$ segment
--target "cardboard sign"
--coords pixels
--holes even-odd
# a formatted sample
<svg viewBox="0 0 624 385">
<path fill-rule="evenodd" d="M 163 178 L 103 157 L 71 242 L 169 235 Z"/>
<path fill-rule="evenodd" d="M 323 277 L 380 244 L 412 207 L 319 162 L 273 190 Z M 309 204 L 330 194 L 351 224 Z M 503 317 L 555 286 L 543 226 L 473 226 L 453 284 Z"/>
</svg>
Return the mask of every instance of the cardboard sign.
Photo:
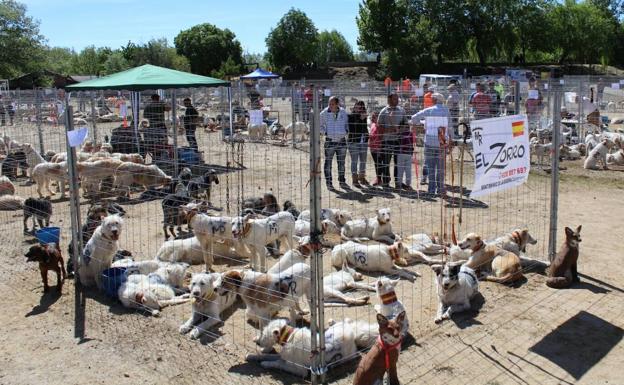
<svg viewBox="0 0 624 385">
<path fill-rule="evenodd" d="M 525 115 L 514 115 L 503 117 L 471 121 L 472 139 L 475 161 L 475 180 L 470 197 L 477 197 L 508 189 L 525 183 L 528 178 L 530 167 L 529 129 L 528 122 Z"/>
</svg>

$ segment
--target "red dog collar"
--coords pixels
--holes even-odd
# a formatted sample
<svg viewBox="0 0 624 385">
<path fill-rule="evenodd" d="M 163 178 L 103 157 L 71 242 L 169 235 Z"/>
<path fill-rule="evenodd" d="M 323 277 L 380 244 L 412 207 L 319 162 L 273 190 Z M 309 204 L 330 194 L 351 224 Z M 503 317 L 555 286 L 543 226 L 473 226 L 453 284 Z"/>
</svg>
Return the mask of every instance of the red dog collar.
<svg viewBox="0 0 624 385">
<path fill-rule="evenodd" d="M 380 295 L 381 300 L 384 305 L 388 305 L 397 301 L 398 300 L 396 295 L 395 291 L 393 291 Z"/>
<path fill-rule="evenodd" d="M 483 241 L 479 241 L 479 243 L 478 243 L 476 248 L 474 249 L 473 250 L 473 254 L 480 250 L 484 247 L 484 243 Z"/>
<path fill-rule="evenodd" d="M 397 246 L 393 245 L 388 247 L 388 252 L 391 257 L 392 260 L 396 261 L 400 259 L 399 251 Z"/>
<path fill-rule="evenodd" d="M 294 328 L 288 325 L 284 325 L 280 330 L 280 335 L 278 339 L 278 344 L 282 346 L 286 343 L 294 331 Z"/>
<path fill-rule="evenodd" d="M 522 240 L 520 233 L 517 231 L 513 231 L 511 235 L 513 240 L 519 245 L 521 244 Z"/>
<path fill-rule="evenodd" d="M 384 352 L 385 356 L 385 369 L 388 370 L 390 369 L 390 360 L 389 353 L 393 350 L 400 348 L 402 342 L 402 338 L 396 343 L 392 345 L 386 345 L 381 336 L 378 336 L 377 342 L 381 348 Z"/>
</svg>

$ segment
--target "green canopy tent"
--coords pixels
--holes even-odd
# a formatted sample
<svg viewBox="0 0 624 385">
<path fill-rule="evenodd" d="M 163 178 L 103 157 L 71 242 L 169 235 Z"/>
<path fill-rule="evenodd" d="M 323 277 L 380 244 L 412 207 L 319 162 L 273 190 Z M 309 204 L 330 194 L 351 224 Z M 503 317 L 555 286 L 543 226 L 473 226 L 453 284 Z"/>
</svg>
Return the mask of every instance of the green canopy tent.
<svg viewBox="0 0 624 385">
<path fill-rule="evenodd" d="M 162 89 L 171 89 L 201 87 L 228 87 L 228 95 L 229 107 L 231 116 L 231 97 L 230 82 L 213 78 L 147 64 L 138 67 L 103 77 L 82 82 L 66 87 L 66 91 L 109 90 L 120 90 L 131 91 L 133 117 L 139 117 L 139 109 L 140 91 Z M 175 171 L 176 176 L 178 167 L 177 156 L 176 120 L 174 117 L 173 122 L 174 153 Z M 173 92 L 172 115 L 176 116 L 175 90 Z M 134 118 L 133 123 L 136 138 L 138 138 L 138 119 Z"/>
</svg>

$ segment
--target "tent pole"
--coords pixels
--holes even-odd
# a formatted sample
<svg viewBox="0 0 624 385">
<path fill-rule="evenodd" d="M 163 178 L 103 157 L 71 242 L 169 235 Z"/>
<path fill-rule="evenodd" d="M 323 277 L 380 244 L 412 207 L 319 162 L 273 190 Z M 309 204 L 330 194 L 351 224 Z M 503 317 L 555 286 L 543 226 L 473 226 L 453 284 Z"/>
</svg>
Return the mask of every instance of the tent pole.
<svg viewBox="0 0 624 385">
<path fill-rule="evenodd" d="M 232 140 L 233 136 L 233 121 L 232 110 L 233 112 L 232 105 L 232 96 L 231 87 L 227 87 L 228 92 L 228 96 L 229 112 L 229 131 L 228 135 Z"/>
<path fill-rule="evenodd" d="M 176 110 L 177 106 L 176 99 L 176 91 L 174 88 L 172 91 L 172 105 L 171 112 L 173 124 L 172 123 L 173 133 L 173 145 L 174 149 L 173 153 L 174 157 L 174 177 L 178 177 L 178 170 L 179 166 L 178 159 L 178 146 L 177 123 L 177 114 Z"/>
<path fill-rule="evenodd" d="M 98 139 L 97 134 L 97 129 L 96 122 L 97 124 L 96 109 L 96 95 L 94 91 L 90 91 L 91 113 L 92 132 L 93 138 L 93 143 L 96 144 Z"/>
<path fill-rule="evenodd" d="M 134 137 L 136 141 L 136 147 L 139 154 L 141 153 L 141 143 L 138 125 L 139 125 L 140 105 L 140 101 L 141 93 L 138 91 L 134 91 L 131 93 L 132 105 L 133 121 Z"/>
</svg>

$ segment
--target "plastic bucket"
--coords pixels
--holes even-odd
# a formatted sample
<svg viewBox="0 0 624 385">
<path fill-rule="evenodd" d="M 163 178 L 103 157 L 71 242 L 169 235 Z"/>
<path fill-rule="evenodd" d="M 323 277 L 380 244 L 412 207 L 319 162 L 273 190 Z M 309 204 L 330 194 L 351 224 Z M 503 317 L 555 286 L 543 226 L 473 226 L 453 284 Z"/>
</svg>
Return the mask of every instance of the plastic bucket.
<svg viewBox="0 0 624 385">
<path fill-rule="evenodd" d="M 40 243 L 46 245 L 44 244 L 49 244 L 53 243 L 59 246 L 60 238 L 60 227 L 46 227 L 40 229 L 35 232 L 35 236 Z"/>
<path fill-rule="evenodd" d="M 126 267 L 115 267 L 104 270 L 101 277 L 102 285 L 106 295 L 112 298 L 118 298 L 118 290 L 121 285 L 127 280 Z"/>
</svg>

